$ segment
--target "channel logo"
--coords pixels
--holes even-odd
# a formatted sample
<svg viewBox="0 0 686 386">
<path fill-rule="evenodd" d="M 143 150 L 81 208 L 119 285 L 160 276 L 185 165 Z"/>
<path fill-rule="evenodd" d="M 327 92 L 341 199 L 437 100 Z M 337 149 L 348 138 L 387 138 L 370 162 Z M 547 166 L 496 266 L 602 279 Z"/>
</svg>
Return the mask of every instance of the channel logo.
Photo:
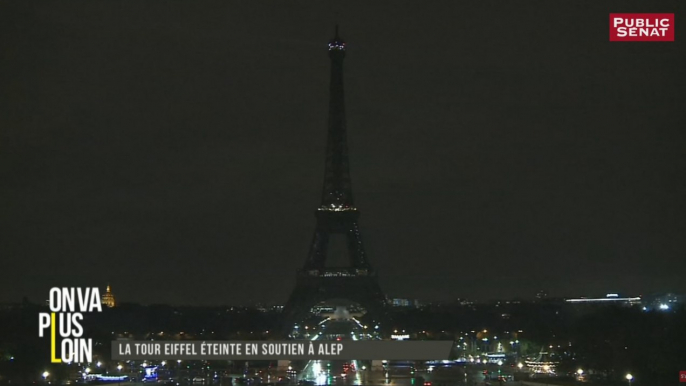
<svg viewBox="0 0 686 386">
<path fill-rule="evenodd" d="M 93 339 L 82 338 L 84 331 L 82 324 L 83 318 L 83 313 L 102 312 L 101 298 L 97 287 L 89 288 L 80 288 L 76 287 L 66 288 L 54 288 L 50 289 L 49 296 L 49 305 L 50 313 L 43 312 L 39 313 L 39 327 L 38 336 L 43 337 L 47 328 L 50 332 L 51 354 L 51 363 L 68 363 L 75 362 L 79 363 L 92 362 L 93 348 Z M 57 341 L 61 337 L 61 348 L 59 356 L 57 352 Z"/>
<path fill-rule="evenodd" d="M 610 41 L 674 41 L 674 13 L 611 13 L 609 16 Z"/>
</svg>

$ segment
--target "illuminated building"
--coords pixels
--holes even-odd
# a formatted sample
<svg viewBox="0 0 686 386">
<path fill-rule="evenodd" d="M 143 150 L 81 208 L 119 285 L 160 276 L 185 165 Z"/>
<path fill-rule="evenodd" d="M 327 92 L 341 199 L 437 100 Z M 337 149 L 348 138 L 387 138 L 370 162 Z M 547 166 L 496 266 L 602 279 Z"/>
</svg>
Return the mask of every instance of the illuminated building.
<svg viewBox="0 0 686 386">
<path fill-rule="evenodd" d="M 106 292 L 102 296 L 102 304 L 110 308 L 114 308 L 116 304 L 114 295 L 112 293 L 109 284 L 106 288 Z"/>
<path fill-rule="evenodd" d="M 644 298 L 643 307 L 644 311 L 652 310 L 665 311 L 669 311 L 675 308 L 679 308 L 683 303 L 683 299 L 686 298 L 686 295 L 680 295 L 672 293 L 665 293 L 661 294 L 654 294 Z"/>
<path fill-rule="evenodd" d="M 420 304 L 418 300 L 407 299 L 397 298 L 392 298 L 390 302 L 393 307 L 420 307 Z"/>
<path fill-rule="evenodd" d="M 555 370 L 557 363 L 551 359 L 552 355 L 543 349 L 542 348 L 536 359 L 529 361 L 527 359 L 526 364 L 530 371 L 536 374 L 555 374 Z"/>
<path fill-rule="evenodd" d="M 584 298 L 566 299 L 566 302 L 571 303 L 581 304 L 585 303 L 596 304 L 609 304 L 632 305 L 637 305 L 641 303 L 641 297 L 622 297 L 615 293 L 608 293 L 605 297 L 595 298 Z"/>
<path fill-rule="evenodd" d="M 392 299 L 392 305 L 396 307 L 409 307 L 413 304 L 412 303 L 409 299 L 404 299 L 394 298 L 396 299 Z"/>
</svg>

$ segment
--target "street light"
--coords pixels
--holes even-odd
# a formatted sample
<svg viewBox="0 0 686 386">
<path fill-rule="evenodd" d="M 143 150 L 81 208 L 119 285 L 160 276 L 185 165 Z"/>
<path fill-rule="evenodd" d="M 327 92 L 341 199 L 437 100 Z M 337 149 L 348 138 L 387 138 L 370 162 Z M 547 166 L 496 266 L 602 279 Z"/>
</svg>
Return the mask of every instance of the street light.
<svg viewBox="0 0 686 386">
<path fill-rule="evenodd" d="M 120 363 L 117 367 L 118 370 L 121 371 L 123 367 Z"/>
<path fill-rule="evenodd" d="M 580 375 L 582 375 L 584 371 L 580 368 L 580 369 L 577 370 L 577 374 Z"/>
<path fill-rule="evenodd" d="M 524 367 L 523 363 L 519 362 L 517 366 L 520 370 Z"/>
<path fill-rule="evenodd" d="M 629 373 L 628 373 L 625 378 L 628 380 L 629 385 L 631 385 L 631 383 L 634 377 Z"/>
<path fill-rule="evenodd" d="M 49 373 L 48 371 L 44 371 L 42 374 L 43 378 L 46 379 L 47 379 L 48 375 L 49 377 Z"/>
</svg>

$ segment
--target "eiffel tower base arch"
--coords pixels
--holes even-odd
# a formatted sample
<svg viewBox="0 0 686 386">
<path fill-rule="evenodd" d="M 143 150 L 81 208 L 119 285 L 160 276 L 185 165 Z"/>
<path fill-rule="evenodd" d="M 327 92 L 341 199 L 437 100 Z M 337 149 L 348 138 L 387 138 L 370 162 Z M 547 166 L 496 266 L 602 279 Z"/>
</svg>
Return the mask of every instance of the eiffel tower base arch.
<svg viewBox="0 0 686 386">
<path fill-rule="evenodd" d="M 365 316 L 369 316 L 380 322 L 386 320 L 386 300 L 375 275 L 354 275 L 338 277 L 329 275 L 340 274 L 341 270 L 329 270 L 319 273 L 299 272 L 296 285 L 283 311 L 282 328 L 287 337 L 294 325 L 306 319 L 314 306 L 335 299 L 343 299 L 359 305 L 366 310 Z"/>
</svg>

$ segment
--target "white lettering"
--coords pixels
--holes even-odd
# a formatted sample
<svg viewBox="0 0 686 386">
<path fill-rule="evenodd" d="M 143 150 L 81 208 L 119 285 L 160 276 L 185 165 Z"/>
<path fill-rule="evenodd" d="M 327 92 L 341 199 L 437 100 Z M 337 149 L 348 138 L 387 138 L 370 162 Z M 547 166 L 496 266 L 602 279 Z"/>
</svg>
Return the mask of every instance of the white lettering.
<svg viewBox="0 0 686 386">
<path fill-rule="evenodd" d="M 75 328 L 72 329 L 72 336 L 77 337 L 81 337 L 83 334 L 83 328 L 79 320 L 83 320 L 83 315 L 80 313 L 74 313 L 72 316 L 72 324 Z"/>
<path fill-rule="evenodd" d="M 99 293 L 99 289 L 97 287 L 93 287 L 91 293 L 90 307 L 88 311 L 91 312 L 95 309 L 99 312 L 103 312 L 102 311 L 101 297 Z"/>
<path fill-rule="evenodd" d="M 50 326 L 51 320 L 50 314 L 46 313 L 39 313 L 39 337 L 43 337 L 43 333 L 44 329 Z"/>
<path fill-rule="evenodd" d="M 75 309 L 75 304 L 74 289 L 73 287 L 71 288 L 62 288 L 62 306 L 61 310 L 67 312 L 73 312 Z"/>
<path fill-rule="evenodd" d="M 54 287 L 50 289 L 49 296 L 49 307 L 52 312 L 60 312 L 61 310 L 61 297 L 62 295 L 60 289 L 56 287 Z"/>
</svg>

